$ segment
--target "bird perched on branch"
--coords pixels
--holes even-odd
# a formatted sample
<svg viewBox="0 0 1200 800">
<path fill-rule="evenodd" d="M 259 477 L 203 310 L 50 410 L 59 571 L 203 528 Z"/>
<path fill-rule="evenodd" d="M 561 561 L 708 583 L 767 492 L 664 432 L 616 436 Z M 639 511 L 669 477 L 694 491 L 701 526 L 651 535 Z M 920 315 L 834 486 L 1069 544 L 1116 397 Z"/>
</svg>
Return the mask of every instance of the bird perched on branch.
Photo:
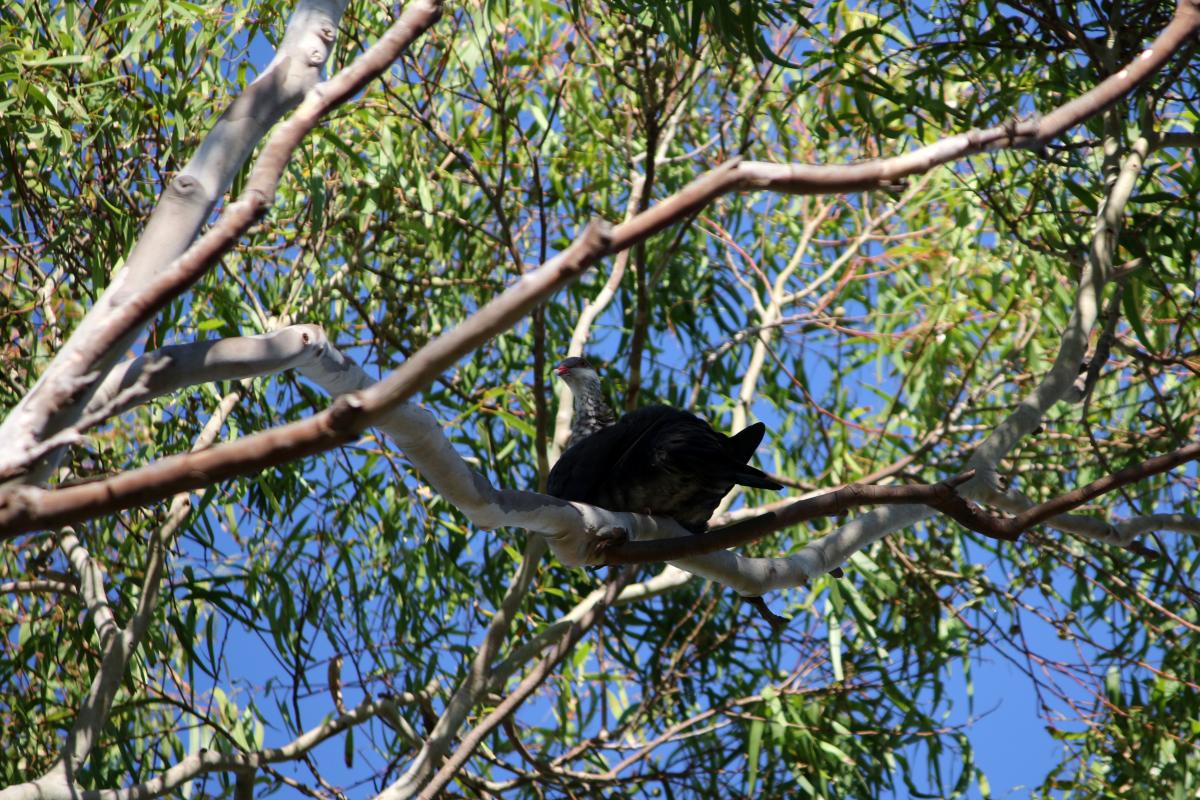
<svg viewBox="0 0 1200 800">
<path fill-rule="evenodd" d="M 731 437 L 714 430 L 707 422 L 683 410 L 660 404 L 638 409 L 617 419 L 603 396 L 599 375 L 586 359 L 574 357 L 563 360 L 554 370 L 572 391 L 575 416 L 568 447 L 549 474 L 547 493 L 561 499 L 594 505 L 613 511 L 625 511 L 671 517 L 692 533 L 703 533 L 714 510 L 734 485 L 776 490 L 784 487 L 760 470 L 747 464 L 766 432 L 761 422 L 749 426 Z M 777 626 L 782 619 L 770 613 L 761 598 L 747 598 Z"/>
</svg>

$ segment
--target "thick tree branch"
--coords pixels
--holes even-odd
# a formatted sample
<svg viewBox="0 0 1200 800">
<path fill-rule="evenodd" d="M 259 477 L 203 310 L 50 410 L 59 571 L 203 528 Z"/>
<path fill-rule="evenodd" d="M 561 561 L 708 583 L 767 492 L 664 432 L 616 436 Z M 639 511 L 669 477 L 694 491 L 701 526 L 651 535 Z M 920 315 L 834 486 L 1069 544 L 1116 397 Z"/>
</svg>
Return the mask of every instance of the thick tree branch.
<svg viewBox="0 0 1200 800">
<path fill-rule="evenodd" d="M 139 294 L 188 247 L 263 135 L 317 83 L 345 6 L 345 0 L 300 0 L 291 16 L 278 52 L 262 73 L 224 111 L 189 160 L 163 192 L 161 199 L 119 272 L 31 390 L 0 426 L 0 475 L 9 475 L 32 462 L 28 454 L 37 442 L 72 424 L 87 399 L 87 388 L 94 376 L 102 375 L 132 342 L 138 329 L 132 327 L 116 337 L 107 337 L 107 350 L 96 352 L 96 332 L 112 329 L 111 315 L 131 298 Z M 41 482 L 50 468 L 47 464 L 28 476 L 30 482 Z"/>
<path fill-rule="evenodd" d="M 85 603 L 88 614 L 91 618 L 102 647 L 107 647 L 109 642 L 119 629 L 106 595 L 103 572 L 71 528 L 66 528 L 59 535 L 59 546 L 78 576 L 80 594 Z"/>
<path fill-rule="evenodd" d="M 24 580 L 7 581 L 0 584 L 0 594 L 17 593 L 47 593 L 75 595 L 79 590 L 74 584 L 63 581 L 44 579 L 28 579 Z"/>
<path fill-rule="evenodd" d="M 323 329 L 318 325 L 299 324 L 262 334 L 166 346 L 117 365 L 108 373 L 85 409 L 85 417 L 93 425 L 163 395 L 187 387 L 208 383 L 265 376 L 286 370 L 317 357 L 327 341 Z"/>
<path fill-rule="evenodd" d="M 167 346 L 114 366 L 100 385 L 76 422 L 43 442 L 32 451 L 35 458 L 54 448 L 83 441 L 83 432 L 111 417 L 185 387 L 220 381 L 259 377 L 292 368 L 317 357 L 326 343 L 324 331 L 316 325 L 294 325 L 270 333 Z"/>
</svg>

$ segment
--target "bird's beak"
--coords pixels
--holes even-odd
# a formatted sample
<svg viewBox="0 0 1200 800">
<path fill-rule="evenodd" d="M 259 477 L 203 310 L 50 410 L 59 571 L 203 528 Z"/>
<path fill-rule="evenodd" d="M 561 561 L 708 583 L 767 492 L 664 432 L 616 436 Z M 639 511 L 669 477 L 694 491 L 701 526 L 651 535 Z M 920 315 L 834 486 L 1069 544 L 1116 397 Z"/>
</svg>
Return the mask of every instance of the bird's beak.
<svg viewBox="0 0 1200 800">
<path fill-rule="evenodd" d="M 570 371 L 569 367 L 559 365 L 554 368 L 555 374 L 561 377 L 566 375 Z"/>
</svg>

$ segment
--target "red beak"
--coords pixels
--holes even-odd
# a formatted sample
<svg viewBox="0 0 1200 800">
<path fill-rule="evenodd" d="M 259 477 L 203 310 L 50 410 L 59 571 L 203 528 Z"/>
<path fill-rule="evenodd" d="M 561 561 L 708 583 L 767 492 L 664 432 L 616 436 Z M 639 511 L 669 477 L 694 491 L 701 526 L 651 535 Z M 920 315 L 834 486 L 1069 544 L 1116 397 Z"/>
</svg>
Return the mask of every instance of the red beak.
<svg viewBox="0 0 1200 800">
<path fill-rule="evenodd" d="M 570 370 L 570 368 L 560 365 L 559 365 L 554 368 L 555 373 L 560 376 L 567 374 Z"/>
</svg>

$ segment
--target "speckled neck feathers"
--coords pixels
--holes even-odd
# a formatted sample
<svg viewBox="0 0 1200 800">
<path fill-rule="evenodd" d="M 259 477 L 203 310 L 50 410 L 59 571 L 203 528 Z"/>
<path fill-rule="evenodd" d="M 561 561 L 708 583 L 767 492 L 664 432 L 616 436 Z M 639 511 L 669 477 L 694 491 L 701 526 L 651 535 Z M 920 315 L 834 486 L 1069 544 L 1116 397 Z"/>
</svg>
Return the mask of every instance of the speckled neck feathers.
<svg viewBox="0 0 1200 800">
<path fill-rule="evenodd" d="M 570 386 L 573 396 L 574 417 L 570 436 L 567 442 L 568 447 L 602 429 L 613 425 L 616 421 L 616 417 L 604 398 L 598 377 L 594 373 L 581 376 L 579 380 L 571 382 Z"/>
</svg>

